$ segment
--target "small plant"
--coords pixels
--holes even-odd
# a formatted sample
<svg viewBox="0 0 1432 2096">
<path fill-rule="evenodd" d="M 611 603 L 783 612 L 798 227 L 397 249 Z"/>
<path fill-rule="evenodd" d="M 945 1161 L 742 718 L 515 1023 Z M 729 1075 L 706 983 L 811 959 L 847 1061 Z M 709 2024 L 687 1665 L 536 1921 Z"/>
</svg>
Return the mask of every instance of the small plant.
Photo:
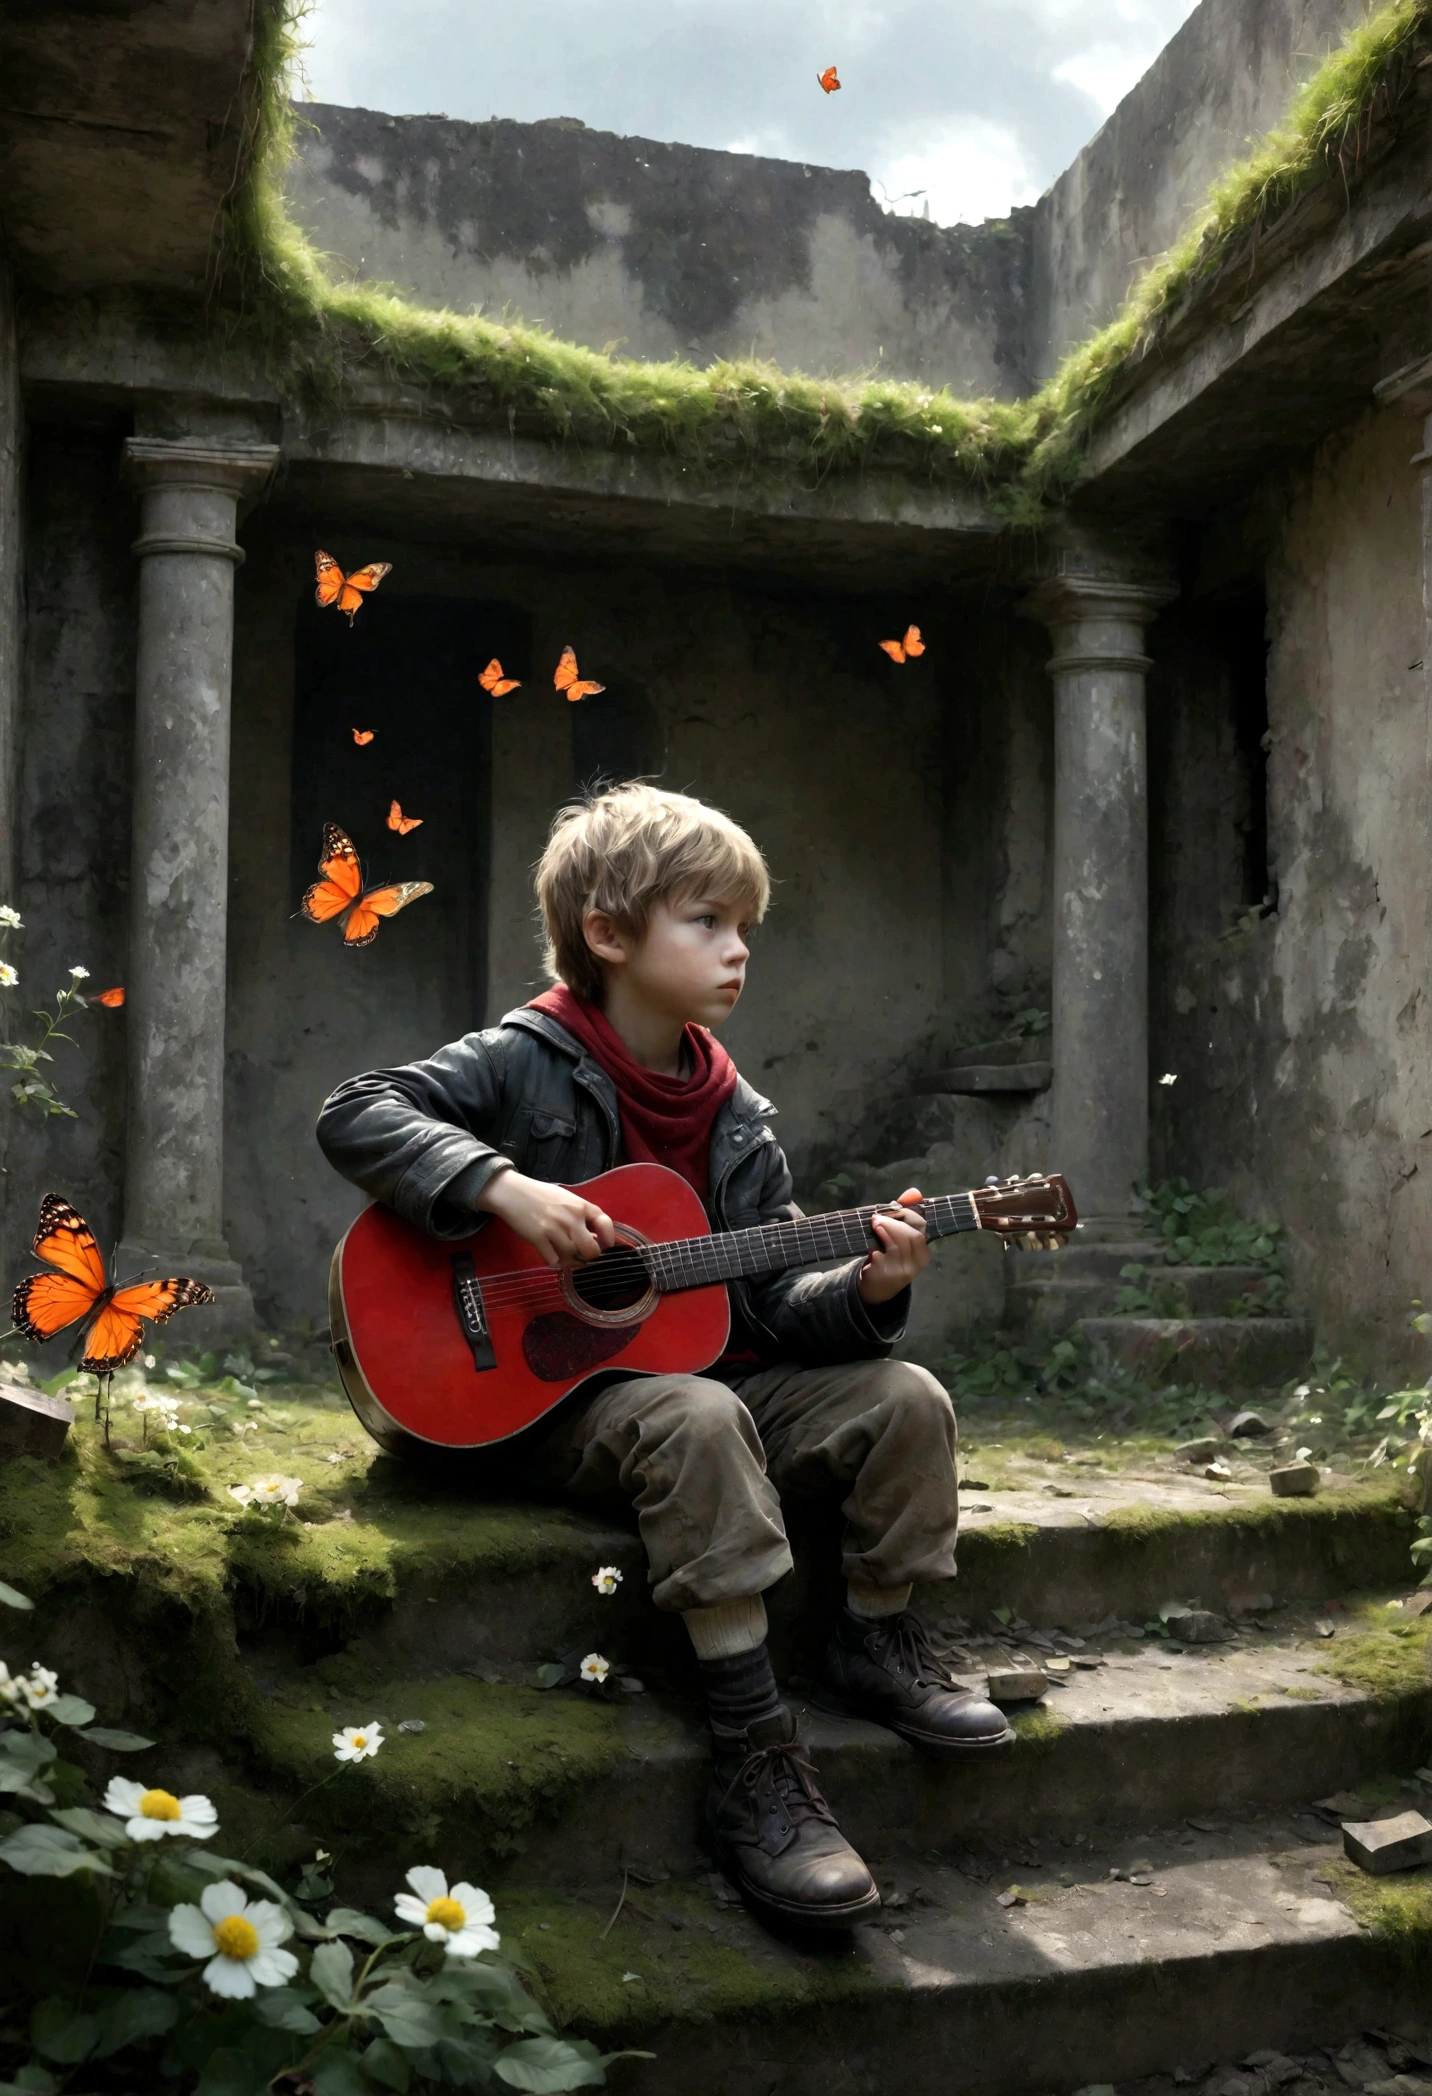
<svg viewBox="0 0 1432 2096">
<path fill-rule="evenodd" d="M 87 1001 L 79 988 L 90 972 L 78 963 L 69 970 L 69 980 L 55 995 L 53 1007 L 34 1007 L 29 1015 L 38 1023 L 38 1033 L 31 1042 L 15 1038 L 8 994 L 0 1002 L 0 1068 L 17 1073 L 10 1094 L 18 1107 L 33 1107 L 46 1117 L 77 1118 L 74 1110 L 62 1099 L 38 1066 L 54 1062 L 49 1045 L 60 1040 L 74 1045 L 73 1037 L 63 1029 L 76 1011 L 85 1009 Z M 12 936 L 25 928 L 18 912 L 8 905 L 0 905 L 0 994 L 20 988 L 20 975 L 7 950 Z"/>
<path fill-rule="evenodd" d="M 1140 1189 L 1140 1198 L 1163 1238 L 1162 1255 L 1167 1265 L 1260 1267 L 1270 1273 L 1280 1271 L 1285 1234 L 1279 1225 L 1266 1221 L 1249 1221 L 1241 1216 L 1225 1192 L 1217 1188 L 1196 1193 L 1185 1178 L 1174 1178 L 1155 1187 Z"/>
<path fill-rule="evenodd" d="M 36 1879 L 82 1877 L 95 1888 L 100 1914 L 83 1978 L 29 2004 L 27 2057 L 3 2085 L 21 2096 L 57 2096 L 76 2081 L 90 2088 L 95 2064 L 116 2058 L 129 2086 L 222 2089 L 226 2096 L 305 2091 L 314 2096 L 371 2096 L 429 2082 L 464 2088 L 497 2084 L 537 2096 L 604 2084 L 610 2058 L 588 2042 L 560 2038 L 502 1945 L 489 1895 L 430 1866 L 414 1865 L 392 1901 L 398 1926 L 341 1904 L 320 1917 L 302 1903 L 332 1890 L 315 1857 L 292 1895 L 260 1869 L 209 1851 L 220 1825 L 212 1801 L 113 1776 L 96 1806 L 79 1802 L 85 1778 L 61 1758 L 51 1731 L 71 1728 L 92 1744 L 119 1753 L 147 1751 L 154 1741 L 92 1725 L 93 1706 L 60 1690 L 55 1675 L 39 1665 L 16 1677 L 0 1665 L 0 1792 L 14 1809 L 0 1815 L 0 1857 L 7 1900 L 23 1928 L 27 1903 L 45 1907 Z M 25 1611 L 32 1604 L 12 1588 L 0 1588 L 0 1602 Z"/>
</svg>

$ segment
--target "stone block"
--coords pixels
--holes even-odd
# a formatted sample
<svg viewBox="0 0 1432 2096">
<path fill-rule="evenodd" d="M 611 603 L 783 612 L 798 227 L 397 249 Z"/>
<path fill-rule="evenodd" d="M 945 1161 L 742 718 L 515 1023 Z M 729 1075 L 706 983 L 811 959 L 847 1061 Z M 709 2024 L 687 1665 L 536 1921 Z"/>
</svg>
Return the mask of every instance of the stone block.
<svg viewBox="0 0 1432 2096">
<path fill-rule="evenodd" d="M 1163 1618 L 1171 1635 L 1189 1644 L 1210 1644 L 1229 1641 L 1233 1635 L 1231 1628 L 1222 1618 L 1208 1610 L 1191 1607 L 1170 1610 Z"/>
<path fill-rule="evenodd" d="M 1193 1464 L 1202 1464 L 1216 1457 L 1223 1444 L 1223 1436 L 1207 1435 L 1178 1445 L 1174 1451 L 1176 1459 Z"/>
<path fill-rule="evenodd" d="M 987 1690 L 990 1700 L 1000 1705 L 1037 1700 L 1045 1694 L 1048 1688 L 1048 1680 L 1042 1669 L 1031 1667 L 1009 1667 L 990 1671 L 988 1675 Z"/>
<path fill-rule="evenodd" d="M 7 1381 L 0 1384 L 0 1463 L 25 1453 L 54 1461 L 59 1457 L 75 1415 L 75 1409 L 62 1399 Z"/>
<path fill-rule="evenodd" d="M 1277 1467 L 1269 1472 L 1270 1487 L 1274 1495 L 1282 1497 L 1313 1496 L 1319 1488 L 1320 1474 L 1316 1464 L 1304 1461 Z"/>
<path fill-rule="evenodd" d="M 1369 1822 L 1345 1822 L 1343 1826 L 1343 1844 L 1346 1855 L 1369 1874 L 1382 1875 L 1432 1862 L 1432 1824 L 1417 1811 L 1408 1811 L 1389 1819 Z"/>
</svg>

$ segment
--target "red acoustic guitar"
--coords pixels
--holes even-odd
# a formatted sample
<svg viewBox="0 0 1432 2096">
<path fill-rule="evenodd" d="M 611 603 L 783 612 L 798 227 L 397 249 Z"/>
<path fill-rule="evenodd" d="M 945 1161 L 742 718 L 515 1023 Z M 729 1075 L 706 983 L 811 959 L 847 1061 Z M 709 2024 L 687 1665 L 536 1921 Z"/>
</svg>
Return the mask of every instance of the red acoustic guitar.
<svg viewBox="0 0 1432 2096">
<path fill-rule="evenodd" d="M 699 1197 L 680 1175 L 651 1163 L 617 1168 L 574 1189 L 605 1210 L 616 1227 L 616 1246 L 587 1263 L 553 1270 L 502 1221 L 492 1217 L 476 1235 L 456 1243 L 427 1237 L 378 1204 L 358 1217 L 335 1251 L 330 1277 L 331 1340 L 341 1379 L 359 1420 L 378 1443 L 396 1454 L 413 1443 L 469 1450 L 504 1441 L 534 1423 L 595 1372 L 698 1373 L 720 1358 L 730 1333 L 726 1282 L 868 1254 L 876 1244 L 869 1222 L 891 1202 L 713 1235 Z M 978 1229 L 998 1234 L 1008 1247 L 1051 1248 L 1061 1245 L 1078 1220 L 1070 1188 L 1059 1176 L 1031 1176 L 947 1197 L 928 1197 L 920 1204 L 930 1239 Z"/>
</svg>

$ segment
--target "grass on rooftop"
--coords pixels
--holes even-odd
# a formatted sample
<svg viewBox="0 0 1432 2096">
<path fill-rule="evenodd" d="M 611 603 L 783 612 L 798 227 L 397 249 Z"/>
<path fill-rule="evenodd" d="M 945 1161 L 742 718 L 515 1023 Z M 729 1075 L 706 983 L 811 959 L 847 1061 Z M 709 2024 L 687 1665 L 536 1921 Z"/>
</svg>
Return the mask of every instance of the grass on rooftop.
<svg viewBox="0 0 1432 2096">
<path fill-rule="evenodd" d="M 298 123 L 290 100 L 312 0 L 274 0 L 256 21 L 243 175 L 225 211 L 224 259 L 239 277 L 246 321 L 262 333 L 274 372 L 286 386 L 335 394 L 363 377 L 411 380 L 445 389 L 461 407 L 533 437 L 628 447 L 691 473 L 733 469 L 777 481 L 880 463 L 919 479 L 981 491 L 1011 526 L 1036 526 L 1080 479 L 1098 418 L 1116 384 L 1156 347 L 1172 319 L 1240 248 L 1318 184 L 1355 181 L 1375 116 L 1393 106 L 1405 89 L 1432 0 L 1393 0 L 1374 9 L 1295 94 L 1281 123 L 1218 178 L 1172 248 L 1138 276 L 1118 317 L 1070 351 L 1045 387 L 1021 402 L 959 399 L 949 391 L 870 375 L 818 378 L 754 360 L 722 359 L 702 369 L 682 360 L 654 364 L 580 347 L 530 323 L 425 307 L 380 284 L 341 278 L 294 221 L 283 190 Z"/>
</svg>

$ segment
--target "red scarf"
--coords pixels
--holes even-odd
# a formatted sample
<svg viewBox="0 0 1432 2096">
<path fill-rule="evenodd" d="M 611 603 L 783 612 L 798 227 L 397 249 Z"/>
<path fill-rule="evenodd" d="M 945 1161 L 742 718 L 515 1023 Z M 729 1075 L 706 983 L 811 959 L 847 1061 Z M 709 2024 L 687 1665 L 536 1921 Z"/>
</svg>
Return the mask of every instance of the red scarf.
<svg viewBox="0 0 1432 2096">
<path fill-rule="evenodd" d="M 709 1188 L 709 1151 L 714 1116 L 735 1091 L 739 1073 L 728 1054 L 707 1029 L 688 1023 L 682 1041 L 691 1072 L 687 1078 L 662 1075 L 636 1061 L 601 1011 L 560 983 L 532 1000 L 527 1008 L 547 1013 L 575 1037 L 608 1075 L 616 1088 L 627 1161 L 659 1163 L 681 1174 L 704 1201 Z"/>
</svg>

